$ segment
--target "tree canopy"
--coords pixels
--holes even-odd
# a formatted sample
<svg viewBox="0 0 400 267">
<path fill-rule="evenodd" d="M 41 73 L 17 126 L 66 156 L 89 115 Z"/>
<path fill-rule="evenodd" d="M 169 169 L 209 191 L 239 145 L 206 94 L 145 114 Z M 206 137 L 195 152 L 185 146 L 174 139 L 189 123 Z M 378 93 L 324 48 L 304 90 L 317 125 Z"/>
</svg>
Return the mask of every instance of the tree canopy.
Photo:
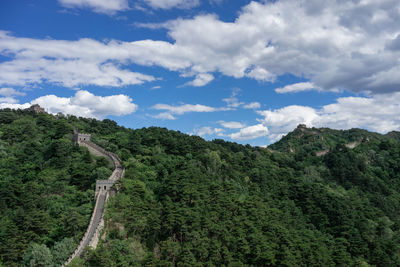
<svg viewBox="0 0 400 267">
<path fill-rule="evenodd" d="M 93 202 L 93 183 L 97 177 L 107 175 L 107 162 L 90 156 L 86 149 L 71 145 L 72 127 L 91 134 L 95 143 L 119 155 L 126 169 L 124 178 L 118 182 L 119 192 L 107 203 L 104 234 L 96 250 L 87 249 L 80 259 L 74 260 L 69 266 L 314 266 L 400 266 L 400 140 L 396 132 L 382 135 L 358 129 L 343 131 L 299 127 L 280 141 L 267 148 L 245 146 L 221 140 L 206 141 L 201 138 L 161 128 L 126 129 L 109 120 L 101 121 L 70 116 L 55 117 L 44 114 L 36 115 L 22 111 L 2 110 L 0 114 L 0 159 L 1 203 L 0 244 L 8 244 L 0 248 L 0 260 L 7 265 L 27 264 L 33 260 L 58 264 L 71 247 L 71 242 L 78 242 L 88 222 Z"/>
</svg>

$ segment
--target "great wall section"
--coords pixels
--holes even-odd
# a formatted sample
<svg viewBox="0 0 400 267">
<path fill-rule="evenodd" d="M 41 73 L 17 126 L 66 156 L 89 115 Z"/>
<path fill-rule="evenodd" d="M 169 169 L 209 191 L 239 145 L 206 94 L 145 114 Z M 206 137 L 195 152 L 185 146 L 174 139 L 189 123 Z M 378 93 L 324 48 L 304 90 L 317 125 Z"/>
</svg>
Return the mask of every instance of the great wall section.
<svg viewBox="0 0 400 267">
<path fill-rule="evenodd" d="M 81 146 L 83 146 L 87 148 L 91 154 L 104 157 L 112 163 L 114 167 L 114 170 L 110 177 L 106 180 L 97 180 L 96 183 L 95 195 L 96 201 L 89 225 L 78 247 L 65 263 L 61 266 L 63 267 L 69 264 L 74 258 L 79 257 L 87 246 L 90 246 L 96 248 L 100 238 L 101 231 L 104 226 L 104 207 L 107 200 L 111 193 L 112 187 L 117 180 L 123 177 L 124 173 L 124 169 L 118 156 L 115 154 L 106 150 L 92 142 L 90 134 L 84 134 L 78 133 L 75 129 L 74 134 L 74 142 Z"/>
</svg>

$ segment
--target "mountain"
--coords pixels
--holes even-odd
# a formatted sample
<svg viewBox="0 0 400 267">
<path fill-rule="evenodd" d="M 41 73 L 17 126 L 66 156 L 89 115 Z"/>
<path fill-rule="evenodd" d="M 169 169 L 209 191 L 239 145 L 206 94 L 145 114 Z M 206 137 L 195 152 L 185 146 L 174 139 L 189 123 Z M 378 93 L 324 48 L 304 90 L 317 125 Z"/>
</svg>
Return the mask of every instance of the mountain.
<svg viewBox="0 0 400 267">
<path fill-rule="evenodd" d="M 125 176 L 116 186 L 118 193 L 110 199 L 106 207 L 105 226 L 100 243 L 95 250 L 87 249 L 81 257 L 74 260 L 69 266 L 270 266 L 400 266 L 400 142 L 398 133 L 383 135 L 358 129 L 344 131 L 299 127 L 268 148 L 245 146 L 221 140 L 206 141 L 199 137 L 155 127 L 134 130 L 121 127 L 111 120 L 98 120 L 59 115 L 37 114 L 27 111 L 1 110 L 0 115 L 0 203 L 1 207 L 0 240 L 0 260 L 7 266 L 30 265 L 23 259 L 34 258 L 33 250 L 48 260 L 47 267 L 55 263 L 55 251 L 67 248 L 65 238 L 77 244 L 87 224 L 92 205 L 94 180 L 111 172 L 106 161 L 92 156 L 83 148 L 74 146 L 71 141 L 73 129 L 92 134 L 92 141 L 107 150 L 118 154 L 125 166 Z M 68 230 L 63 211 L 80 210 L 83 204 L 85 208 L 76 232 Z M 34 228 L 24 222 L 28 207 L 32 212 L 30 221 L 37 221 Z M 29 190 L 33 186 L 41 190 Z"/>
<path fill-rule="evenodd" d="M 388 140 L 388 138 L 396 138 L 396 136 L 400 137 L 400 132 L 393 132 L 383 135 L 366 131 L 361 129 L 339 130 L 335 130 L 327 128 L 308 128 L 301 123 L 296 129 L 289 133 L 277 142 L 269 146 L 270 149 L 282 152 L 311 153 L 315 153 L 320 155 L 326 153 L 317 153 L 319 152 L 331 150 L 338 144 L 344 145 L 349 148 L 353 148 L 361 143 L 368 142 L 378 142 L 384 140 Z"/>
</svg>

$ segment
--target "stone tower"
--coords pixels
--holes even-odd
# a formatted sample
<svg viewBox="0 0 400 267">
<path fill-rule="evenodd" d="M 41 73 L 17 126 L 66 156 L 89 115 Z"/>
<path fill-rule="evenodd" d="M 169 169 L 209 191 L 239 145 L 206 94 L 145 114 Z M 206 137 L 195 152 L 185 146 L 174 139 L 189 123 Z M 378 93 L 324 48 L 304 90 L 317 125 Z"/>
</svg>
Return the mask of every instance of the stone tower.
<svg viewBox="0 0 400 267">
<path fill-rule="evenodd" d="M 40 107 L 40 105 L 36 104 L 32 105 L 31 107 L 27 108 L 27 110 L 35 112 L 37 114 L 42 113 L 46 113 L 44 108 Z"/>
<path fill-rule="evenodd" d="M 77 143 L 84 141 L 91 141 L 91 134 L 77 133 L 75 133 L 74 136 L 74 142 Z"/>
</svg>

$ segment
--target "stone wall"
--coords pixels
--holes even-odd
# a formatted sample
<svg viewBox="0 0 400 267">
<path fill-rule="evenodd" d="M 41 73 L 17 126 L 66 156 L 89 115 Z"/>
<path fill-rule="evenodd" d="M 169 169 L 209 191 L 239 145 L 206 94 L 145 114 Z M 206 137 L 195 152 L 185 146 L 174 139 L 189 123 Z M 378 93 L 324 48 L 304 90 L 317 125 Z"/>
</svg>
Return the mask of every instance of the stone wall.
<svg viewBox="0 0 400 267">
<path fill-rule="evenodd" d="M 90 141 L 90 135 L 83 135 L 76 132 L 74 135 L 74 141 L 81 146 L 84 146 L 88 148 L 89 152 L 96 156 L 102 156 L 108 159 L 114 165 L 114 170 L 108 180 L 97 180 L 95 192 L 96 202 L 89 225 L 78 247 L 66 262 L 62 266 L 62 267 L 67 265 L 76 257 L 80 256 L 86 246 L 90 246 L 96 248 L 99 240 L 101 231 L 104 226 L 104 207 L 107 200 L 110 195 L 112 186 L 115 184 L 113 183 L 124 176 L 124 169 L 119 158 L 116 154 L 109 152 Z"/>
<path fill-rule="evenodd" d="M 74 131 L 74 142 L 78 143 L 82 141 L 86 141 L 90 142 L 91 140 L 91 134 L 79 133 L 78 131 Z"/>
</svg>

